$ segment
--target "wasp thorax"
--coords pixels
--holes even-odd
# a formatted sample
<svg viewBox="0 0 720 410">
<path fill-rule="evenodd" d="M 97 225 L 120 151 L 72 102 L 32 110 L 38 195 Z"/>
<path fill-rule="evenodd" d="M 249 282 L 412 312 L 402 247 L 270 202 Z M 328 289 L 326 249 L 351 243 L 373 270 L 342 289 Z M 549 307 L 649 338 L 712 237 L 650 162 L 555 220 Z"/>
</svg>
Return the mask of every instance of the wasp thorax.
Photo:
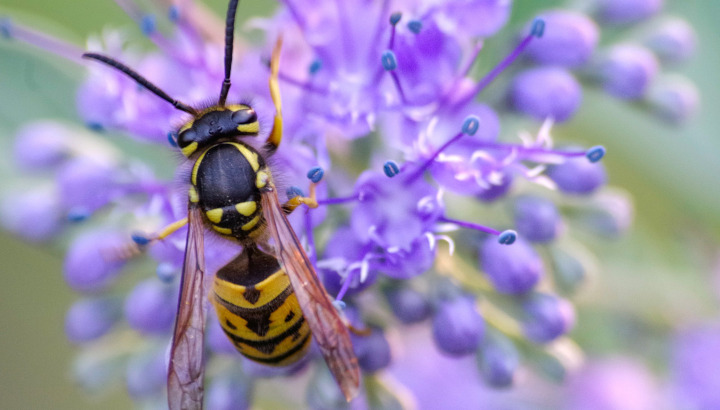
<svg viewBox="0 0 720 410">
<path fill-rule="evenodd" d="M 225 107 L 215 106 L 202 113 L 196 118 L 184 125 L 178 132 L 177 144 L 186 156 L 190 156 L 200 148 L 220 141 L 232 139 L 237 136 L 258 135 L 259 125 L 256 113 L 251 107 L 244 105 L 234 105 Z"/>
</svg>

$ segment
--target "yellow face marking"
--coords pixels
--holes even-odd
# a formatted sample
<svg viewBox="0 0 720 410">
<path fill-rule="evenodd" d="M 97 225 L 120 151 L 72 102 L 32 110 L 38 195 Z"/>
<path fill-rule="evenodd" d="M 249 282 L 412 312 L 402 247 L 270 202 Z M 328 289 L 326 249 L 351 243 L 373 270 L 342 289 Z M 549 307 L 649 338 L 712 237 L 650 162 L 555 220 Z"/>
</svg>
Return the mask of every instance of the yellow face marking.
<svg viewBox="0 0 720 410">
<path fill-rule="evenodd" d="M 194 186 L 191 186 L 188 193 L 190 202 L 195 203 L 199 202 L 199 197 L 197 191 Z"/>
<path fill-rule="evenodd" d="M 260 189 L 265 187 L 269 178 L 269 176 L 266 172 L 262 171 L 261 172 L 257 172 L 256 181 L 256 187 Z"/>
<path fill-rule="evenodd" d="M 238 131 L 243 133 L 247 133 L 254 134 L 259 132 L 259 123 L 256 121 L 251 123 L 245 124 L 240 124 L 237 128 Z"/>
<path fill-rule="evenodd" d="M 193 142 L 186 146 L 181 149 L 182 153 L 187 157 L 188 157 L 193 154 L 196 150 L 198 146 L 198 142 L 193 141 Z"/>
<path fill-rule="evenodd" d="M 245 216 L 249 216 L 253 214 L 256 210 L 257 206 L 256 202 L 252 201 L 246 201 L 248 202 L 244 202 L 236 204 L 235 207 L 238 213 Z"/>
<path fill-rule="evenodd" d="M 260 215 L 258 215 L 242 226 L 241 229 L 244 231 L 248 231 L 254 228 L 260 218 Z"/>
<path fill-rule="evenodd" d="M 194 119 L 193 119 L 184 124 L 178 131 L 177 133 L 178 135 L 184 131 L 188 130 L 189 129 L 193 126 L 194 122 Z"/>
<path fill-rule="evenodd" d="M 208 219 L 212 222 L 216 224 L 220 222 L 222 218 L 223 214 L 223 209 L 221 208 L 217 208 L 206 212 L 206 215 Z"/>
<path fill-rule="evenodd" d="M 228 228 L 224 228 L 214 225 L 212 225 L 212 228 L 217 232 L 223 235 L 228 235 L 228 236 L 232 234 L 232 230 Z"/>
</svg>

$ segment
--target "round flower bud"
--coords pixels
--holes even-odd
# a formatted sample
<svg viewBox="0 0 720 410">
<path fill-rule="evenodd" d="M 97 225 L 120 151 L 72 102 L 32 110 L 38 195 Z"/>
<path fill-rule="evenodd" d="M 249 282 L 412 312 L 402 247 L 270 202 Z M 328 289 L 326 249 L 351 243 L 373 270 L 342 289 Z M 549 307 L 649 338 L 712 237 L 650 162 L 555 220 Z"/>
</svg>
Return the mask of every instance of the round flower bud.
<svg viewBox="0 0 720 410">
<path fill-rule="evenodd" d="M 126 247 L 128 238 L 125 234 L 109 231 L 94 231 L 82 235 L 76 238 L 70 246 L 64 264 L 64 276 L 67 283 L 74 289 L 80 291 L 94 291 L 106 288 L 120 272 L 126 261 L 118 255 L 118 250 Z"/>
<path fill-rule="evenodd" d="M 675 18 L 671 17 L 665 19 L 653 27 L 646 35 L 644 39 L 643 44 L 651 50 L 664 62 L 681 62 L 686 60 L 694 54 L 697 43 L 697 36 L 692 26 L 686 21 L 680 18 Z"/>
<path fill-rule="evenodd" d="M 400 287 L 386 291 L 385 294 L 392 310 L 396 317 L 402 322 L 406 324 L 416 323 L 425 320 L 431 313 L 431 307 L 426 297 L 422 294 L 409 287 Z"/>
<path fill-rule="evenodd" d="M 663 0 L 595 0 L 598 19 L 606 23 L 619 24 L 625 24 L 637 22 L 645 19 L 655 14 L 661 10 L 663 5 Z"/>
<path fill-rule="evenodd" d="M 481 374 L 484 380 L 488 385 L 499 388 L 512 386 L 516 372 L 519 366 L 520 360 L 519 352 L 512 342 L 507 338 L 498 334 L 493 334 L 492 337 L 487 337 L 478 353 L 478 362 Z"/>
<path fill-rule="evenodd" d="M 135 399 L 149 397 L 162 392 L 166 385 L 167 377 L 167 368 L 164 349 L 140 354 L 133 357 L 128 362 L 125 379 L 128 392 Z"/>
<path fill-rule="evenodd" d="M 580 84 L 567 70 L 559 67 L 538 67 L 523 71 L 515 77 L 510 87 L 510 101 L 514 109 L 539 120 L 544 120 L 549 117 L 559 122 L 565 121 L 572 117 L 578 109 L 582 99 L 582 92 Z"/>
<path fill-rule="evenodd" d="M 554 10 L 541 13 L 540 17 L 547 23 L 542 38 L 530 43 L 525 52 L 533 59 L 539 63 L 549 65 L 555 64 L 570 67 L 578 67 L 588 62 L 594 51 L 599 39 L 599 29 L 596 23 L 586 15 L 577 12 L 561 10 Z"/>
<path fill-rule="evenodd" d="M 114 298 L 106 297 L 95 297 L 82 299 L 74 303 L 70 308 L 67 313 L 65 321 L 65 332 L 69 340 L 74 343 L 81 343 L 90 341 L 99 338 L 108 332 L 120 317 L 119 301 Z"/>
<path fill-rule="evenodd" d="M 464 356 L 475 352 L 479 346 L 484 333 L 484 320 L 478 312 L 473 298 L 461 296 L 448 301 L 444 301 L 438 307 L 432 321 L 432 328 L 434 341 L 440 350 L 452 356 Z"/>
<path fill-rule="evenodd" d="M 58 123 L 48 121 L 33 123 L 24 127 L 17 133 L 14 151 L 14 159 L 17 164 L 24 169 L 32 171 L 51 169 L 59 164 L 67 157 L 71 140 L 68 129 Z"/>
<path fill-rule="evenodd" d="M 512 245 L 505 245 L 498 243 L 496 237 L 490 237 L 483 242 L 480 248 L 480 265 L 497 291 L 501 293 L 512 294 L 522 294 L 532 290 L 544 274 L 542 260 L 532 247 L 520 237 Z"/>
<path fill-rule="evenodd" d="M 553 340 L 566 333 L 573 327 L 575 320 L 575 313 L 572 304 L 566 300 L 553 295 L 541 293 L 537 293 L 529 296 L 522 306 L 524 317 L 522 321 L 523 332 L 528 339 L 537 343 L 545 343 Z"/>
<path fill-rule="evenodd" d="M 252 386 L 248 377 L 244 377 L 240 375 L 229 375 L 225 374 L 215 377 L 209 385 L 207 401 L 207 408 L 215 410 L 241 410 L 250 408 L 252 401 Z"/>
<path fill-rule="evenodd" d="M 696 87 L 691 81 L 684 77 L 677 75 L 663 77 L 660 81 L 658 81 L 652 84 L 646 96 L 646 100 L 650 105 L 657 116 L 671 123 L 680 123 L 685 121 L 697 112 L 700 104 L 700 94 Z"/>
<path fill-rule="evenodd" d="M 362 370 L 368 373 L 372 373 L 385 368 L 391 363 L 391 349 L 382 329 L 377 328 L 373 328 L 370 335 L 366 336 L 361 336 L 351 335 L 354 351 L 358 359 L 359 364 Z"/>
<path fill-rule="evenodd" d="M 606 182 L 607 179 L 605 169 L 601 162 L 592 163 L 584 157 L 566 159 L 563 163 L 552 166 L 547 170 L 546 175 L 554 181 L 560 190 L 566 193 L 583 195 L 592 193 Z"/>
<path fill-rule="evenodd" d="M 538 242 L 548 242 L 552 240 L 557 236 L 561 222 L 561 217 L 554 203 L 550 200 L 538 197 L 528 196 L 524 196 L 517 199 L 514 205 L 514 216 L 515 226 L 518 232 L 525 238 L 531 241 Z"/>
<path fill-rule="evenodd" d="M 618 98 L 631 100 L 641 98 L 646 92 L 659 70 L 659 64 L 655 56 L 646 48 L 630 44 L 621 44 L 613 47 L 601 58 L 597 65 L 597 69 L 600 80 L 605 91 Z"/>
<path fill-rule="evenodd" d="M 53 192 L 42 190 L 35 190 L 27 192 L 18 193 L 3 199 L 0 217 L 3 227 L 26 240 L 33 242 L 40 242 L 52 239 L 55 235 L 59 233 L 63 225 L 63 219 L 58 198 Z"/>
<path fill-rule="evenodd" d="M 130 327 L 142 333 L 151 334 L 163 334 L 169 331 L 174 323 L 177 307 L 177 293 L 173 287 L 153 278 L 144 281 L 138 284 L 130 293 L 125 300 L 124 313 Z"/>
</svg>

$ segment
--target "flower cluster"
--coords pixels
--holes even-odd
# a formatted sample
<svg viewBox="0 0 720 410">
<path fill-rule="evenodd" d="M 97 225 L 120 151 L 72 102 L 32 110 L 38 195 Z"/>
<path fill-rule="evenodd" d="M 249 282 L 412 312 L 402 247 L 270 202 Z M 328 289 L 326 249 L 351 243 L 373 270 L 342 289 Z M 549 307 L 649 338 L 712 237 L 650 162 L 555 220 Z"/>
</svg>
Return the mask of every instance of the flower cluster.
<svg viewBox="0 0 720 410">
<path fill-rule="evenodd" d="M 272 159 L 273 173 L 292 198 L 324 169 L 318 189 L 319 209 L 296 211 L 291 220 L 326 287 L 356 326 L 372 328 L 369 336 L 352 336 L 355 350 L 365 375 L 363 401 L 369 406 L 412 399 L 387 380 L 391 373 L 411 387 L 413 374 L 393 365 L 396 352 L 392 335 L 398 327 L 427 322 L 436 348 L 449 357 L 475 355 L 480 376 L 489 386 L 512 386 L 524 364 L 533 364 L 541 372 L 560 378 L 580 357 L 568 334 L 576 320 L 570 297 L 594 268 L 593 256 L 573 236 L 575 226 L 610 236 L 622 234 L 632 220 L 632 205 L 624 194 L 605 187 L 604 148 L 554 147 L 552 124 L 571 120 L 582 100 L 582 83 L 596 84 L 618 99 L 639 101 L 673 122 L 685 119 L 698 103 L 695 90 L 687 80 L 657 78 L 660 71 L 692 54 L 693 31 L 680 19 L 646 21 L 659 10 L 659 1 L 597 1 L 592 12 L 553 10 L 540 13 L 501 56 L 482 54 L 483 44 L 507 27 L 512 1 L 315 1 L 311 4 L 285 0 L 272 18 L 250 20 L 248 27 L 264 31 L 268 45 L 244 45 L 234 67 L 229 101 L 245 101 L 249 95 L 267 135 L 274 111 L 267 86 L 269 46 L 281 34 L 285 40 L 279 73 L 283 98 L 284 140 Z M 156 276 L 143 279 L 125 296 L 113 286 L 127 271 L 134 249 L 130 241 L 131 231 L 151 232 L 186 216 L 188 163 L 178 165 L 175 177 L 112 146 L 102 131 L 121 132 L 144 143 L 175 146 L 172 127 L 188 118 L 116 70 L 88 63 L 88 77 L 77 93 L 77 107 L 87 131 L 52 122 L 32 123 L 18 132 L 14 157 L 22 169 L 54 180 L 3 202 L 4 226 L 31 241 L 49 241 L 74 226 L 80 226 L 67 254 L 63 273 L 69 286 L 85 295 L 67 311 L 66 332 L 72 342 L 107 354 L 81 355 L 76 372 L 87 387 L 102 387 L 109 369 L 124 371 L 128 391 L 138 402 L 163 402 L 166 372 L 165 353 L 174 319 L 186 234 L 183 228 L 147 251 L 156 264 Z M 169 9 L 170 33 L 159 31 L 153 18 L 128 1 L 119 1 L 158 48 L 149 54 L 133 52 L 117 31 L 89 41 L 88 48 L 124 61 L 175 98 L 189 103 L 215 99 L 222 80 L 222 45 L 209 38 L 189 11 L 174 6 Z M 246 407 L 252 402 L 253 384 L 257 378 L 297 374 L 306 364 L 275 371 L 240 358 L 212 317 L 205 335 L 212 354 L 208 406 L 214 409 Z M 9 20 L 2 20 L 0 31 L 7 39 L 26 41 L 77 62 L 82 51 Z M 321 367 L 309 385 L 308 400 L 314 407 L 338 407 L 343 401 L 339 391 L 323 387 L 332 381 Z M 233 243 L 209 235 L 205 251 L 208 272 L 214 273 L 240 251 Z M 537 132 L 506 135 L 500 126 L 517 118 L 515 112 L 540 121 Z M 487 103 L 481 92 L 499 76 L 511 77 L 501 102 Z M 602 26 L 627 27 L 628 39 L 598 48 Z M 498 63 L 485 74 L 476 75 L 475 62 L 479 55 Z"/>
</svg>

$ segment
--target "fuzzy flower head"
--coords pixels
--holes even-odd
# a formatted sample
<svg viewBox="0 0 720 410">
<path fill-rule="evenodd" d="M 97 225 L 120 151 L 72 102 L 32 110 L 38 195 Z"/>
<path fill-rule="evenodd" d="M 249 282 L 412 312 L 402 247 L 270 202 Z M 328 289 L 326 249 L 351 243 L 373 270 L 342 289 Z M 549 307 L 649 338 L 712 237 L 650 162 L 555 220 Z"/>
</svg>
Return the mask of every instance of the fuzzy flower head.
<svg viewBox="0 0 720 410">
<path fill-rule="evenodd" d="M 478 382 L 497 387 L 512 386 L 523 366 L 520 350 L 552 359 L 564 371 L 556 346 L 566 346 L 576 313 L 564 290 L 578 287 L 585 277 L 584 260 L 565 247 L 574 233 L 558 198 L 585 199 L 575 214 L 592 207 L 620 235 L 632 221 L 631 205 L 620 208 L 605 198 L 607 178 L 602 162 L 604 147 L 555 146 L 552 125 L 571 121 L 582 105 L 583 88 L 596 85 L 618 99 L 654 101 L 656 109 L 680 122 L 696 108 L 691 87 L 662 87 L 656 83 L 666 61 L 678 61 L 691 35 L 666 28 L 650 36 L 642 53 L 629 53 L 621 44 L 605 48 L 597 44 L 604 24 L 632 24 L 658 11 L 651 1 L 639 11 L 629 11 L 613 1 L 598 2 L 595 15 L 565 10 L 546 11 L 516 27 L 507 27 L 513 2 L 506 0 L 396 0 L 379 2 L 315 0 L 309 3 L 287 0 L 268 18 L 251 20 L 243 28 L 261 30 L 265 40 L 258 44 L 236 43 L 227 103 L 252 105 L 258 124 L 257 136 L 233 136 L 212 142 L 187 159 L 178 145 L 178 125 L 198 122 L 203 107 L 213 106 L 224 79 L 223 19 L 172 6 L 166 31 L 132 2 L 118 1 L 155 47 L 148 53 L 135 51 L 124 36 L 109 30 L 89 41 L 87 47 L 133 69 L 87 63 L 87 78 L 77 91 L 76 106 L 85 131 L 53 122 L 36 123 L 19 130 L 14 151 L 18 168 L 48 182 L 2 202 L 2 225 L 31 241 L 49 241 L 65 233 L 73 236 L 64 264 L 65 281 L 84 296 L 68 310 L 65 327 L 68 338 L 82 349 L 91 347 L 105 353 L 97 361 L 79 359 L 79 378 L 89 385 L 105 384 L 97 375 L 117 362 L 131 396 L 142 406 L 165 401 L 167 369 L 166 352 L 171 343 L 181 284 L 189 275 L 186 263 L 187 236 L 204 237 L 203 255 L 208 284 L 236 267 L 234 258 L 252 253 L 254 244 L 273 255 L 286 250 L 258 218 L 259 236 L 239 242 L 222 235 L 222 212 L 204 212 L 201 233 L 181 226 L 198 194 L 195 181 L 202 156 L 221 143 L 247 143 L 270 168 L 282 209 L 294 230 L 293 245 L 305 249 L 312 275 L 317 274 L 343 317 L 353 326 L 350 341 L 364 378 L 356 405 L 386 403 L 399 406 L 427 396 L 429 383 L 440 378 L 461 398 L 466 390 L 479 405 Z M 210 309 L 204 331 L 207 370 L 206 406 L 221 409 L 264 405 L 254 386 L 269 378 L 307 378 L 307 402 L 314 407 L 335 408 L 346 401 L 322 361 L 324 344 L 315 343 L 305 358 L 288 367 L 270 367 L 240 356 L 235 347 L 244 344 L 263 352 L 274 344 L 256 339 L 266 327 L 308 322 L 327 324 L 303 303 L 301 312 L 245 320 L 258 332 L 239 336 L 228 330 L 238 326 Z M 32 44 L 79 63 L 84 50 L 5 19 L 0 26 L 4 38 Z M 115 149 L 100 132 L 115 132 L 177 154 L 177 164 L 150 164 L 132 153 Z M 428 341 L 409 348 L 420 352 L 425 372 L 415 372 L 416 361 L 397 358 L 397 338 L 412 323 Z M 125 293 L 115 283 L 132 281 L 130 260 L 142 253 L 156 265 Z M 235 302 L 250 301 L 264 285 L 255 275 L 259 261 L 236 284 L 247 290 L 233 296 Z M 503 30 L 519 33 L 502 54 L 485 53 L 482 42 Z M 106 336 L 123 332 L 137 336 L 138 346 L 130 354 L 114 351 Z M 503 129 L 517 117 L 530 118 L 532 131 L 511 135 Z M 499 99 L 487 98 L 482 92 L 500 76 L 506 77 Z M 270 132 L 278 130 L 275 115 L 282 116 L 282 142 L 275 153 Z M 271 56 L 272 45 L 280 35 L 285 39 L 278 68 Z M 481 75 L 473 68 L 479 56 L 494 64 Z M 505 219 L 488 214 L 489 204 L 509 210 Z M 276 71 L 282 101 L 268 86 Z M 400 375 L 405 387 L 391 387 L 390 372 Z M 238 170 L 221 174 L 235 187 Z M 417 379 L 438 364 L 443 373 Z M 255 211 L 252 205 L 235 204 L 238 213 Z M 147 83 L 127 74 L 134 69 Z M 195 294 L 204 305 L 207 291 Z M 268 182 L 258 177 L 251 187 Z M 30 220 L 43 221 L 25 230 Z M 171 177 L 164 167 L 176 168 Z"/>
</svg>

